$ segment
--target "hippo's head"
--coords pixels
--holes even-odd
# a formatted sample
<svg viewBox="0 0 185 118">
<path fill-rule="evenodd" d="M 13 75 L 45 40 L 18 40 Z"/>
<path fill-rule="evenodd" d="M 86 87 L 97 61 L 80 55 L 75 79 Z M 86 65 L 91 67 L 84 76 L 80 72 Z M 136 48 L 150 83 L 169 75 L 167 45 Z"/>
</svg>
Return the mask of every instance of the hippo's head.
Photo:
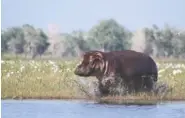
<svg viewBox="0 0 185 118">
<path fill-rule="evenodd" d="M 97 74 L 101 73 L 103 71 L 104 67 L 104 53 L 99 51 L 91 51 L 90 52 L 86 52 L 84 55 L 83 53 L 83 57 L 81 63 L 78 65 L 77 66 L 75 69 L 74 73 L 79 76 L 85 76 L 83 77 L 93 76 L 97 76 Z"/>
</svg>

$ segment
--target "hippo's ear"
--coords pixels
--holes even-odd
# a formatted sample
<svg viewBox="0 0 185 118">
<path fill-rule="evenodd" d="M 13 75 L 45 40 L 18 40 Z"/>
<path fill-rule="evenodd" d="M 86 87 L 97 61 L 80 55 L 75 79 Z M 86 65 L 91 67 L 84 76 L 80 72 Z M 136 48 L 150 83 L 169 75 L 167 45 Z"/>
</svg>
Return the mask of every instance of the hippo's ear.
<svg viewBox="0 0 185 118">
<path fill-rule="evenodd" d="M 97 69 L 101 69 L 102 71 L 103 67 L 103 63 L 104 65 L 103 60 L 104 56 L 103 53 L 99 52 L 95 52 L 95 54 L 94 52 L 91 59 L 93 60 L 90 62 L 94 63 L 92 64 L 93 68 Z"/>
<path fill-rule="evenodd" d="M 95 59 L 102 60 L 103 58 L 103 53 L 99 52 L 95 52 L 95 54 L 93 54 L 93 58 Z"/>
<path fill-rule="evenodd" d="M 93 52 L 90 56 L 89 61 L 92 62 L 97 61 L 95 62 L 99 61 L 97 62 L 102 61 L 103 61 L 103 53 L 99 52 Z"/>
</svg>

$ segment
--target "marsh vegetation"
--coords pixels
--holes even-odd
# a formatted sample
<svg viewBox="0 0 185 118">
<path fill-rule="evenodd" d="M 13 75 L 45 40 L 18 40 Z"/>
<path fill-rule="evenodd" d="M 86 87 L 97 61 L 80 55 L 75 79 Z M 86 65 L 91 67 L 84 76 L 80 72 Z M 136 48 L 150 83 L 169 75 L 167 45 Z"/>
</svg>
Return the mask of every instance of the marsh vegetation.
<svg viewBox="0 0 185 118">
<path fill-rule="evenodd" d="M 1 78 L 2 86 L 2 99 L 24 99 L 28 98 L 37 99 L 94 99 L 88 95 L 93 94 L 92 82 L 96 82 L 96 78 L 91 77 L 87 78 L 77 77 L 73 72 L 75 67 L 78 62 L 77 58 L 76 60 L 61 61 L 57 60 L 1 60 L 2 70 L 2 74 Z M 170 61 L 156 60 L 159 71 L 158 70 L 159 75 L 159 79 L 158 83 L 166 83 L 170 89 L 165 95 L 161 95 L 157 96 L 155 95 L 149 95 L 145 93 L 139 93 L 130 95 L 122 96 L 111 96 L 105 97 L 100 99 L 101 102 L 116 102 L 120 103 L 125 102 L 132 102 L 137 101 L 142 103 L 143 102 L 147 103 L 146 101 L 172 100 L 185 100 L 185 61 Z"/>
</svg>

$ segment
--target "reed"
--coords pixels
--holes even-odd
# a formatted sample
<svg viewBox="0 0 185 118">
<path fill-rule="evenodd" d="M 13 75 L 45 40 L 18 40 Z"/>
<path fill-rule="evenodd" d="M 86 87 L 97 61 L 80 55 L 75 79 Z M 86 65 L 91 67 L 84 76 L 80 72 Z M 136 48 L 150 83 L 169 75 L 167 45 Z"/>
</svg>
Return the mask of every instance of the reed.
<svg viewBox="0 0 185 118">
<path fill-rule="evenodd" d="M 75 67 L 79 60 L 72 60 L 68 61 L 60 60 L 1 60 L 1 68 L 2 97 L 1 99 L 25 99 L 29 98 L 34 99 L 86 99 L 88 94 L 85 90 L 88 89 L 88 85 L 93 81 L 97 80 L 94 78 L 80 78 L 84 80 L 86 80 L 90 83 L 87 83 L 82 84 L 79 80 L 80 77 L 76 76 L 73 72 Z M 145 101 L 145 103 L 150 100 L 154 101 L 167 100 L 185 100 L 185 62 L 181 61 L 166 61 L 156 60 L 159 70 L 159 82 L 165 82 L 172 90 L 162 97 L 160 96 L 154 96 L 148 95 L 144 93 L 140 93 L 132 95 L 122 96 L 110 96 L 100 99 L 100 102 L 111 103 L 109 102 L 115 103 L 113 102 L 121 103 L 131 101 Z M 87 98 L 90 99 L 92 98 Z"/>
</svg>

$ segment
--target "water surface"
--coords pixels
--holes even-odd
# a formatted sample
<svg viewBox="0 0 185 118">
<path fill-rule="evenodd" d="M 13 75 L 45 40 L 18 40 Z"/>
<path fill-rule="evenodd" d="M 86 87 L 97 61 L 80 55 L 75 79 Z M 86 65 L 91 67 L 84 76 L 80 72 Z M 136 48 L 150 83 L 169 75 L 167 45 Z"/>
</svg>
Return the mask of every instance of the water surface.
<svg viewBox="0 0 185 118">
<path fill-rule="evenodd" d="M 6 100 L 2 100 L 2 118 L 185 118 L 185 101 L 183 102 L 170 102 L 154 105 L 141 106 L 137 105 L 115 105 L 99 104 L 91 102 L 83 101 L 58 100 Z"/>
</svg>

